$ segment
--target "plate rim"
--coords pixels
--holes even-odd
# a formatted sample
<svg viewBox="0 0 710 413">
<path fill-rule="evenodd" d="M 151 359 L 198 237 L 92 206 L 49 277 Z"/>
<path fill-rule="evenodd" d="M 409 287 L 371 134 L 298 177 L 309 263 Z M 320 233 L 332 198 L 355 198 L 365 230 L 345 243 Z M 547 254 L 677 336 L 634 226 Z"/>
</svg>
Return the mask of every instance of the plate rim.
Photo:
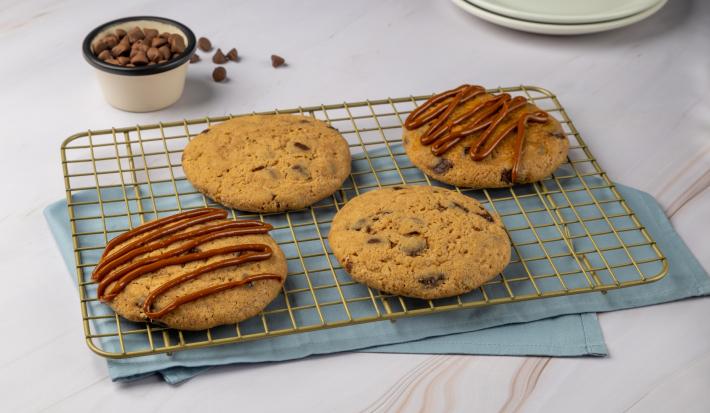
<svg viewBox="0 0 710 413">
<path fill-rule="evenodd" d="M 469 0 L 468 2 L 477 7 L 502 16 L 516 19 L 540 23 L 559 24 L 593 24 L 622 19 L 639 14 L 658 5 L 664 0 L 648 0 L 644 5 L 625 11 L 620 11 L 615 13 L 603 14 L 599 13 L 591 15 L 579 15 L 563 16 L 540 13 L 527 12 L 499 5 L 495 1 L 487 0 Z"/>
<path fill-rule="evenodd" d="M 573 35 L 594 33 L 612 30 L 630 25 L 643 20 L 651 16 L 661 9 L 669 0 L 661 0 L 654 6 L 634 15 L 625 18 L 602 22 L 583 24 L 559 24 L 543 23 L 512 18 L 494 13 L 477 6 L 466 0 L 451 0 L 455 5 L 470 14 L 481 19 L 497 25 L 521 31 L 539 34 L 554 35 Z"/>
</svg>

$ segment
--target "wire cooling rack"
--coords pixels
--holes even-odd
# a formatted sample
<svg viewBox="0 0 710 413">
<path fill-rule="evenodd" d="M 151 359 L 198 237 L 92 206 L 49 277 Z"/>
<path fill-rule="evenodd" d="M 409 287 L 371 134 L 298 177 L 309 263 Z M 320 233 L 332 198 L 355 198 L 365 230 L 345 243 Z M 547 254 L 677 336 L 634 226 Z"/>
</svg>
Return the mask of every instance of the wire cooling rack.
<svg viewBox="0 0 710 413">
<path fill-rule="evenodd" d="M 62 144 L 61 151 L 83 323 L 87 343 L 93 351 L 105 357 L 118 358 L 163 353 L 389 319 L 587 292 L 604 293 L 609 290 L 652 282 L 662 278 L 668 272 L 666 259 L 595 160 L 555 95 L 538 87 L 524 86 L 491 90 L 524 96 L 560 121 L 570 141 L 569 159 L 551 176 L 539 182 L 502 189 L 476 190 L 452 187 L 426 177 L 408 159 L 401 145 L 402 123 L 408 114 L 429 96 L 397 98 L 263 112 L 304 114 L 329 122 L 349 141 L 353 157 L 351 176 L 334 195 L 304 210 L 276 214 L 249 214 L 232 210 L 232 218 L 257 218 L 272 224 L 275 228 L 271 233 L 287 256 L 289 273 L 281 294 L 260 315 L 239 323 L 193 333 L 124 320 L 98 301 L 91 272 L 108 240 L 142 223 L 188 209 L 217 205 L 194 189 L 185 178 L 181 165 L 182 150 L 190 139 L 215 122 L 224 121 L 230 117 L 208 118 L 84 132 L 70 137 Z M 468 294 L 440 300 L 419 300 L 389 295 L 353 282 L 332 254 L 326 238 L 334 215 L 350 198 L 381 186 L 404 184 L 443 186 L 471 196 L 501 216 L 512 241 L 512 262 L 499 276 Z"/>
</svg>

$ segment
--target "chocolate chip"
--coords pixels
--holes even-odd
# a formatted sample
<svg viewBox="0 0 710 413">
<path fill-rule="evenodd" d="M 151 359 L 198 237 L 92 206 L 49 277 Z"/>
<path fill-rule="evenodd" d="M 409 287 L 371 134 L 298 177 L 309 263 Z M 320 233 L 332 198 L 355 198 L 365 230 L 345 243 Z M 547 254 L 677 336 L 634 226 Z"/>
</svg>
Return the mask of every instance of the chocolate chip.
<svg viewBox="0 0 710 413">
<path fill-rule="evenodd" d="M 141 28 L 137 26 L 128 31 L 127 36 L 128 40 L 132 43 L 145 38 L 145 35 Z"/>
<path fill-rule="evenodd" d="M 191 64 L 199 62 L 201 60 L 199 56 L 200 55 L 194 54 L 190 57 L 189 63 L 190 62 Z"/>
<path fill-rule="evenodd" d="M 238 53 L 236 48 L 232 48 L 226 55 L 228 59 L 234 62 L 237 62 L 238 60 Z"/>
<path fill-rule="evenodd" d="M 351 271 L 353 267 L 353 263 L 349 261 L 346 261 L 345 263 L 345 267 L 346 271 L 351 272 Z"/>
<path fill-rule="evenodd" d="M 111 48 L 115 46 L 119 43 L 119 38 L 113 34 L 109 34 L 104 37 L 101 41 L 101 42 L 108 47 L 105 48 Z"/>
<path fill-rule="evenodd" d="M 462 210 L 467 213 L 469 212 L 469 209 L 454 201 L 451 201 L 450 205 L 452 208 L 456 208 Z"/>
<path fill-rule="evenodd" d="M 263 165 L 260 165 L 262 166 L 258 166 L 252 169 L 251 168 L 251 172 L 255 172 L 263 169 L 267 166 Z"/>
<path fill-rule="evenodd" d="M 172 53 L 180 54 L 184 52 L 186 48 L 185 42 L 182 36 L 178 34 L 171 34 L 168 38 L 168 44 L 170 45 L 170 49 Z"/>
<path fill-rule="evenodd" d="M 167 39 L 163 37 L 156 37 L 151 40 L 151 46 L 154 47 L 158 48 L 162 46 L 167 44 Z"/>
<path fill-rule="evenodd" d="M 170 59 L 172 55 L 170 49 L 167 45 L 164 45 L 158 48 L 158 49 L 161 54 L 161 55 L 164 60 L 168 60 Z"/>
<path fill-rule="evenodd" d="M 310 178 L 310 172 L 306 166 L 300 164 L 296 164 L 291 166 L 291 169 L 297 172 L 301 176 L 306 178 Z"/>
<path fill-rule="evenodd" d="M 294 142 L 294 146 L 295 146 L 300 149 L 306 151 L 310 150 L 310 147 L 302 143 L 298 142 Z"/>
<path fill-rule="evenodd" d="M 492 216 L 486 211 L 485 210 L 482 212 L 477 212 L 476 214 L 487 220 L 489 222 L 494 222 L 494 220 Z"/>
<path fill-rule="evenodd" d="M 504 169 L 501 173 L 501 181 L 505 183 L 511 184 L 512 182 L 512 170 L 510 169 Z"/>
<path fill-rule="evenodd" d="M 101 60 L 105 60 L 110 59 L 113 57 L 109 51 L 108 50 L 104 50 L 100 52 L 97 57 Z"/>
<path fill-rule="evenodd" d="M 192 254 L 200 252 L 200 249 L 197 247 L 194 247 L 190 248 L 187 252 L 187 253 Z"/>
<path fill-rule="evenodd" d="M 199 133 L 201 134 L 208 133 L 210 130 L 210 128 L 208 128 L 204 129 L 204 130 Z"/>
<path fill-rule="evenodd" d="M 208 38 L 204 37 L 200 37 L 198 40 L 198 48 L 204 52 L 208 52 L 212 50 L 212 46 L 211 42 Z"/>
<path fill-rule="evenodd" d="M 463 152 L 464 156 L 468 155 L 470 150 L 470 146 L 466 146 L 463 148 Z"/>
<path fill-rule="evenodd" d="M 212 59 L 213 63 L 218 64 L 224 64 L 228 62 L 227 58 L 225 56 L 222 51 L 218 48 Z"/>
<path fill-rule="evenodd" d="M 271 55 L 272 67 L 276 68 L 281 66 L 285 64 L 285 59 L 277 55 Z"/>
<path fill-rule="evenodd" d="M 453 167 L 453 163 L 449 160 L 444 158 L 442 158 L 432 169 L 434 173 L 441 174 L 443 174 Z"/>
<path fill-rule="evenodd" d="M 381 211 L 372 216 L 372 221 L 378 221 L 382 215 L 383 216 L 388 215 L 392 213 L 391 211 Z"/>
<path fill-rule="evenodd" d="M 562 132 L 558 131 L 553 131 L 555 132 L 551 132 L 550 135 L 558 139 L 564 139 L 566 138 L 566 134 Z"/>
<path fill-rule="evenodd" d="M 145 37 L 144 39 L 146 43 L 148 43 L 152 42 L 152 39 L 156 38 L 159 34 L 158 30 L 147 28 L 145 29 L 143 29 L 143 30 Z"/>
<path fill-rule="evenodd" d="M 448 209 L 447 207 L 443 205 L 439 202 L 437 202 L 436 207 L 437 210 L 441 212 L 442 211 L 444 211 Z"/>
<path fill-rule="evenodd" d="M 428 248 L 428 245 L 426 239 L 418 235 L 414 235 L 409 237 L 405 238 L 399 242 L 399 247 L 402 252 L 406 255 L 411 256 L 415 256 L 420 254 L 420 253 Z"/>
<path fill-rule="evenodd" d="M 136 66 L 140 65 L 144 65 L 148 63 L 149 61 L 147 56 L 145 52 L 141 51 L 139 51 L 130 59 L 130 63 L 136 65 Z"/>
<path fill-rule="evenodd" d="M 390 188 L 392 188 L 392 190 L 403 190 L 404 188 L 400 186 L 394 186 Z"/>
<path fill-rule="evenodd" d="M 131 46 L 128 40 L 128 38 L 126 35 L 117 45 L 111 49 L 111 54 L 115 57 L 117 57 L 123 55 L 128 52 L 131 48 Z"/>
<path fill-rule="evenodd" d="M 428 276 L 420 277 L 417 281 L 424 286 L 428 288 L 434 288 L 440 285 L 447 277 L 442 273 L 436 273 Z"/>
<path fill-rule="evenodd" d="M 148 58 L 151 62 L 156 62 L 161 59 L 162 56 L 158 49 L 154 47 L 152 47 L 147 50 L 146 54 Z"/>
<path fill-rule="evenodd" d="M 226 78 L 226 69 L 223 67 L 218 67 L 213 70 L 212 77 L 215 82 L 221 82 L 225 80 Z"/>
<path fill-rule="evenodd" d="M 385 241 L 381 238 L 379 237 L 371 237 L 365 242 L 368 244 L 377 244 L 382 243 Z"/>
<path fill-rule="evenodd" d="M 350 226 L 350 230 L 351 229 L 358 231 L 369 226 L 369 220 L 365 218 L 361 218 L 357 220 Z"/>
</svg>

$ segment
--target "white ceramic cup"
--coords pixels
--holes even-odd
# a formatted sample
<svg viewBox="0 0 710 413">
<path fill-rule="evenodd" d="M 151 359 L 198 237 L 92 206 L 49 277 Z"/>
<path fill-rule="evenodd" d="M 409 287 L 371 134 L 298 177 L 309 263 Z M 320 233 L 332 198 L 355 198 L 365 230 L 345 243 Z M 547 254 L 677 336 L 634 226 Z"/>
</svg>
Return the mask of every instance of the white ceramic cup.
<svg viewBox="0 0 710 413">
<path fill-rule="evenodd" d="M 108 103 L 119 109 L 132 112 L 146 112 L 158 110 L 170 106 L 179 99 L 183 91 L 190 58 L 195 51 L 196 43 L 195 36 L 191 30 L 179 22 L 159 17 L 140 16 L 119 19 L 101 25 L 88 34 L 83 43 L 83 54 L 88 63 L 94 67 L 104 96 Z M 148 66 L 126 67 L 109 64 L 102 61 L 93 53 L 92 46 L 96 40 L 118 29 L 129 30 L 137 26 L 142 29 L 149 28 L 164 32 L 180 34 L 184 39 L 187 48 L 181 55 L 164 63 Z"/>
</svg>

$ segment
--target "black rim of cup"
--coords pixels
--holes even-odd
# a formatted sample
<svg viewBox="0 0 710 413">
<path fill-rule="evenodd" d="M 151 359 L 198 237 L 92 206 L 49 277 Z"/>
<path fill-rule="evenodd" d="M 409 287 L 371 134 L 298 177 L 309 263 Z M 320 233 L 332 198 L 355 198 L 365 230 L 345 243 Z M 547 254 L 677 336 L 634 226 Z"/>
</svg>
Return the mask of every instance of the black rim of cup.
<svg viewBox="0 0 710 413">
<path fill-rule="evenodd" d="M 194 33 L 186 26 L 176 21 L 166 18 L 151 16 L 136 16 L 118 19 L 102 24 L 91 31 L 84 40 L 82 48 L 84 57 L 88 63 L 100 70 L 111 73 L 130 76 L 151 75 L 169 71 L 186 63 L 195 51 L 196 45 L 196 41 Z M 142 21 L 154 21 L 174 26 L 178 29 L 185 35 L 187 42 L 185 51 L 179 56 L 164 63 L 160 64 L 132 67 L 127 67 L 110 64 L 99 59 L 92 51 L 92 44 L 97 35 L 106 29 L 107 27 L 133 21 Z"/>
</svg>

